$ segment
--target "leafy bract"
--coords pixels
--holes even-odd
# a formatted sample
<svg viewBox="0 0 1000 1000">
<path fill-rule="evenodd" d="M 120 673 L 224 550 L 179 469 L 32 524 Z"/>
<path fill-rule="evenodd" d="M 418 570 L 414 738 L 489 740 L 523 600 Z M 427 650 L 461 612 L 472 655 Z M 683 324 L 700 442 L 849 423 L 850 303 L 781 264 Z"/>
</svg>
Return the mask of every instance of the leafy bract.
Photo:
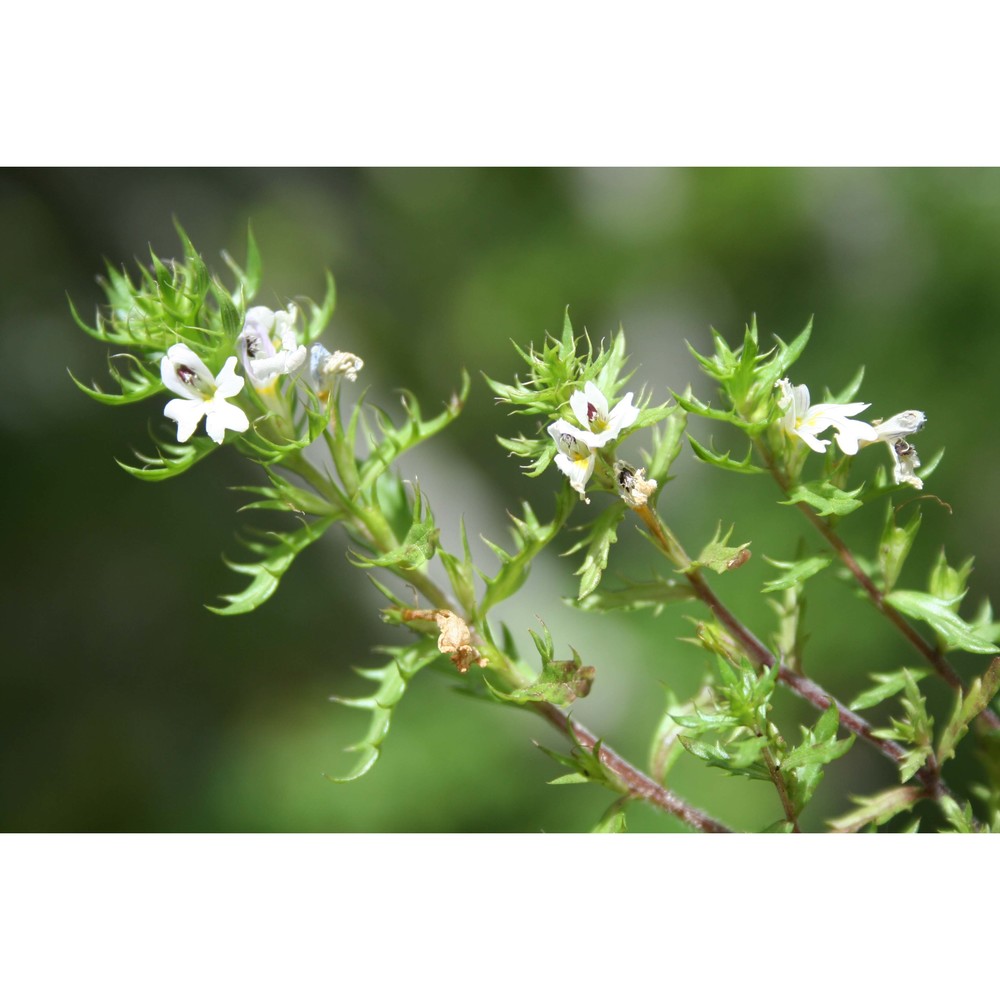
<svg viewBox="0 0 1000 1000">
<path fill-rule="evenodd" d="M 952 608 L 953 599 L 945 600 L 924 592 L 907 590 L 895 590 L 885 598 L 886 602 L 908 617 L 926 622 L 936 633 L 946 649 L 961 649 L 969 652 L 987 654 L 1000 652 L 1000 648 L 993 643 L 985 640 L 978 633 L 975 626 L 963 620 Z"/>
<path fill-rule="evenodd" d="M 584 558 L 576 574 L 581 577 L 578 595 L 578 600 L 583 600 L 597 588 L 608 562 L 610 548 L 617 540 L 617 530 L 628 509 L 621 503 L 614 503 L 603 511 L 586 529 L 585 537 L 563 554 L 568 556 L 585 548 Z"/>
<path fill-rule="evenodd" d="M 780 576 L 771 581 L 767 581 L 762 589 L 762 593 L 775 592 L 795 587 L 817 574 L 829 566 L 833 560 L 831 556 L 819 555 L 795 561 L 785 562 L 764 557 L 768 563 L 784 571 Z"/>
<path fill-rule="evenodd" d="M 823 516 L 844 516 L 863 506 L 863 501 L 858 498 L 865 487 L 861 486 L 851 491 L 844 491 L 827 481 L 815 481 L 797 485 L 790 490 L 787 499 L 778 502 L 787 505 L 802 503 L 807 504 Z"/>
<path fill-rule="evenodd" d="M 304 525 L 296 531 L 283 533 L 273 532 L 264 533 L 263 537 L 276 539 L 272 544 L 250 538 L 244 539 L 245 546 L 261 558 L 252 563 L 238 563 L 226 560 L 226 564 L 236 572 L 251 577 L 251 582 L 242 592 L 221 596 L 226 603 L 223 607 L 208 607 L 212 611 L 221 615 L 244 614 L 257 608 L 273 594 L 281 579 L 299 553 L 323 535 L 336 518 L 325 517 Z"/>
<path fill-rule="evenodd" d="M 382 668 L 368 669 L 355 668 L 357 673 L 378 685 L 376 691 L 370 696 L 359 698 L 332 696 L 331 700 L 347 706 L 371 712 L 372 716 L 368 730 L 362 740 L 345 749 L 359 753 L 359 757 L 353 769 L 343 777 L 326 776 L 329 780 L 340 783 L 353 781 L 369 772 L 381 755 L 383 743 L 388 734 L 393 713 L 414 675 L 441 654 L 432 642 L 425 640 L 408 647 L 386 647 L 379 650 L 389 656 L 389 660 Z"/>
</svg>

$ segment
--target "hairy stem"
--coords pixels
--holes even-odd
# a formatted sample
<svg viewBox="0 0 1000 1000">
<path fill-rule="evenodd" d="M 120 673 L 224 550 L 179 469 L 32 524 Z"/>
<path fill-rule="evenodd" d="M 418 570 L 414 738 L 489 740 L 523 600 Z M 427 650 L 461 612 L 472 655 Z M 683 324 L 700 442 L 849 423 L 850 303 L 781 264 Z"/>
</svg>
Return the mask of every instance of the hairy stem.
<svg viewBox="0 0 1000 1000">
<path fill-rule="evenodd" d="M 607 745 L 601 741 L 599 759 L 621 782 L 629 797 L 645 801 L 701 832 L 722 833 L 732 832 L 726 826 L 689 804 L 674 793 L 656 782 Z M 398 545 L 399 541 L 381 512 L 373 508 L 367 508 L 363 511 L 354 511 L 348 522 L 377 550 L 388 552 Z M 391 570 L 439 610 L 448 610 L 463 618 L 472 618 L 473 609 L 457 608 L 445 593 L 429 576 L 424 569 L 403 570 L 396 567 Z M 556 706 L 544 703 L 530 703 L 530 707 L 555 727 L 589 750 L 599 741 L 592 733 L 579 723 L 571 719 Z M 477 646 L 489 648 L 491 666 L 512 687 L 522 686 L 528 681 L 499 649 L 473 633 Z M 331 485 L 319 471 L 305 459 L 294 469 L 322 495 L 330 496 Z"/>
<path fill-rule="evenodd" d="M 788 794 L 784 779 L 770 749 L 765 746 L 762 751 L 762 755 L 771 777 L 772 782 L 777 790 L 787 819 L 792 828 L 792 832 L 799 833 L 801 832 L 795 811 Z M 756 735 L 763 735 L 761 732 Z"/>
<path fill-rule="evenodd" d="M 900 612 L 885 601 L 885 596 L 859 564 L 848 546 L 828 521 L 803 501 L 795 504 L 816 529 L 856 580 L 877 611 L 884 616 L 932 667 L 939 676 L 964 699 L 967 692 L 960 678 L 942 651 L 927 641 Z M 775 462 L 773 454 L 762 444 L 758 444 L 758 450 L 771 474 L 787 498 L 789 491 L 789 484 L 784 474 Z M 991 729 L 1000 728 L 1000 717 L 988 707 L 978 717 Z"/>
<path fill-rule="evenodd" d="M 642 799 L 676 817 L 698 831 L 711 833 L 725 833 L 732 832 L 729 828 L 688 804 L 673 792 L 659 784 L 602 742 L 599 752 L 599 760 L 625 785 L 631 797 Z M 534 703 L 532 707 L 553 725 L 568 735 L 585 748 L 593 749 L 598 739 L 583 726 L 570 718 L 557 707 L 548 703 Z"/>
<path fill-rule="evenodd" d="M 682 570 L 699 599 L 710 609 L 716 619 L 736 642 L 742 647 L 750 661 L 760 667 L 771 668 L 776 662 L 774 655 L 728 608 L 714 592 L 699 568 L 691 568 L 691 561 L 678 541 L 653 510 L 647 507 L 640 507 L 635 510 L 665 555 Z M 816 683 L 780 664 L 777 680 L 822 711 L 836 704 L 841 724 L 872 745 L 897 765 L 903 760 L 906 751 L 895 741 L 876 736 L 870 724 L 845 706 Z M 935 797 L 949 792 L 940 777 L 936 763 L 928 762 L 914 775 Z"/>
</svg>

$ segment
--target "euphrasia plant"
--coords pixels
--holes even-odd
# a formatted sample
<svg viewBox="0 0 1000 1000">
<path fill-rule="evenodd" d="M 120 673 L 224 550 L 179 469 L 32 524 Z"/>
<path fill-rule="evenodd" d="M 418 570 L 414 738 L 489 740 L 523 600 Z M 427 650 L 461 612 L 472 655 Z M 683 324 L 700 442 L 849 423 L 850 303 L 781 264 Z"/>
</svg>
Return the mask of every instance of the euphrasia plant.
<svg viewBox="0 0 1000 1000">
<path fill-rule="evenodd" d="M 576 338 L 567 316 L 562 334 L 520 352 L 525 373 L 511 384 L 485 379 L 510 415 L 528 418 L 524 431 L 497 436 L 530 476 L 548 475 L 560 488 L 547 515 L 523 503 L 507 547 L 487 542 L 499 562 L 490 570 L 474 565 L 463 524 L 460 552 L 445 549 L 427 497 L 398 473 L 399 456 L 446 429 L 459 416 L 470 386 L 468 376 L 441 414 L 426 419 L 412 394 L 398 423 L 344 388 L 357 379 L 364 362 L 341 345 L 319 343 L 335 309 L 332 278 L 322 304 L 289 302 L 283 310 L 256 303 L 262 265 L 251 233 L 245 269 L 223 255 L 232 275 L 228 284 L 211 273 L 182 230 L 183 258 L 140 266 L 137 277 L 112 269 L 102 283 L 108 299 L 92 326 L 73 313 L 83 330 L 109 346 L 114 393 L 77 383 L 93 399 L 113 405 L 166 399 L 151 450 L 123 468 L 142 480 L 176 477 L 221 447 L 233 447 L 253 462 L 250 507 L 289 513 L 287 529 L 248 541 L 249 559 L 230 566 L 249 581 L 212 610 L 224 615 L 251 612 L 272 594 L 300 551 L 337 524 L 347 537 L 351 560 L 361 571 L 383 570 L 397 585 L 374 581 L 387 602 L 383 617 L 401 630 L 399 644 L 382 650 L 383 664 L 360 671 L 375 687 L 369 696 L 342 700 L 372 716 L 347 782 L 362 777 L 379 760 L 393 713 L 418 672 L 427 667 L 449 670 L 469 692 L 536 713 L 568 737 L 568 752 L 547 751 L 567 772 L 553 783 L 590 782 L 609 789 L 610 804 L 595 830 L 623 831 L 627 807 L 643 801 L 699 831 L 728 832 L 727 827 L 674 792 L 670 769 L 682 753 L 741 778 L 772 784 L 776 831 L 796 831 L 828 765 L 873 750 L 893 762 L 898 779 L 842 816 L 821 818 L 831 830 L 921 829 L 971 831 L 1000 829 L 1000 720 L 990 706 L 1000 688 L 999 628 L 986 601 L 970 619 L 961 612 L 972 563 L 950 566 L 942 553 L 922 591 L 896 585 L 921 526 L 920 509 L 901 521 L 903 499 L 921 491 L 942 456 L 922 463 L 913 440 L 928 422 L 920 409 L 880 415 L 877 404 L 855 401 L 861 375 L 839 395 L 817 403 L 788 373 L 809 342 L 809 326 L 794 340 L 763 351 L 754 322 L 735 349 L 713 330 L 715 353 L 693 359 L 718 386 L 719 402 L 703 403 L 687 391 L 666 402 L 629 390 L 623 332 L 595 350 L 588 337 Z M 709 674 L 688 702 L 671 696 L 642 767 L 627 760 L 577 720 L 575 703 L 589 693 L 598 673 L 542 627 L 530 634 L 533 657 L 496 617 L 497 608 L 523 586 L 539 553 L 563 539 L 573 510 L 585 515 L 566 554 L 579 556 L 579 612 L 615 615 L 682 602 L 703 608 L 688 637 L 702 648 Z M 778 621 L 773 640 L 759 639 L 718 595 L 708 575 L 735 573 L 750 558 L 750 543 L 732 544 L 720 530 L 692 557 L 656 510 L 684 441 L 720 474 L 770 475 L 789 518 L 800 518 L 814 540 L 774 555 L 775 576 L 762 590 Z M 815 682 L 804 652 L 805 593 L 819 576 L 837 571 L 909 646 L 922 665 L 896 665 L 842 682 L 850 689 L 831 693 Z M 665 562 L 644 579 L 601 585 L 620 526 L 632 518 Z M 845 519 L 871 503 L 885 505 L 885 523 L 876 550 L 866 556 L 849 548 L 839 527 Z M 726 425 L 746 440 L 747 456 L 734 459 L 686 428 L 690 417 Z M 959 755 L 975 757 L 981 773 L 970 800 L 957 795 L 947 783 L 947 764 Z M 814 722 L 795 733 L 780 731 L 773 706 L 792 695 L 815 708 Z M 924 689 L 937 679 L 954 691 L 950 712 L 936 722 L 929 713 Z M 866 448 L 883 455 L 870 482 L 854 473 L 854 460 Z M 889 702 L 888 721 L 878 726 L 861 714 Z M 437 560 L 449 585 L 440 587 L 429 572 Z M 653 663 L 648 683 L 661 687 Z M 973 656 L 991 658 L 977 669 Z"/>
</svg>

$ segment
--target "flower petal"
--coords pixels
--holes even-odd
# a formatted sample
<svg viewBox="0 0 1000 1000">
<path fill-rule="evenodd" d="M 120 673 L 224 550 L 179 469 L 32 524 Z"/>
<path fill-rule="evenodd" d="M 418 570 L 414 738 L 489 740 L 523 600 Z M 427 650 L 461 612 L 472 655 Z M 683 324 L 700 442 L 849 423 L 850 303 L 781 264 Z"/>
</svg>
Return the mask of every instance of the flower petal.
<svg viewBox="0 0 1000 1000">
<path fill-rule="evenodd" d="M 215 389 L 215 382 L 209 370 L 195 352 L 185 344 L 179 343 L 170 347 L 161 361 L 161 379 L 166 387 L 176 394 L 190 400 L 202 400 L 211 396 Z M 186 379 L 180 376 L 186 371 Z"/>
<path fill-rule="evenodd" d="M 238 359 L 234 356 L 229 356 L 216 379 L 217 389 L 214 397 L 225 399 L 238 394 L 243 388 L 245 383 L 243 377 L 235 374 L 235 369 Z"/>
<path fill-rule="evenodd" d="M 196 400 L 175 398 L 169 401 L 164 408 L 164 415 L 177 423 L 177 441 L 183 443 L 190 439 L 197 427 L 209 404 L 200 399 Z"/>
<path fill-rule="evenodd" d="M 249 419 L 239 407 L 220 398 L 216 398 L 206 405 L 206 431 L 209 437 L 217 443 L 223 443 L 226 428 L 242 433 L 249 428 Z"/>
</svg>

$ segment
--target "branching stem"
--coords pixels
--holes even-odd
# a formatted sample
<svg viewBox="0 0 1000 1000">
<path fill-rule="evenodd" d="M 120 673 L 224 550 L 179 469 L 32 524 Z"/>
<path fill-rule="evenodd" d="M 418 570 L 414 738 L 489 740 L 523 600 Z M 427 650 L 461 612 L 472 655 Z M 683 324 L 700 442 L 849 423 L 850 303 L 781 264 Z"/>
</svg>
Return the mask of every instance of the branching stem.
<svg viewBox="0 0 1000 1000">
<path fill-rule="evenodd" d="M 751 662 L 760 667 L 770 668 L 776 661 L 772 653 L 729 609 L 714 592 L 699 568 L 691 568 L 691 561 L 678 541 L 654 511 L 646 506 L 635 510 L 664 554 L 682 570 L 699 599 L 710 609 L 717 620 L 735 641 L 743 648 Z M 836 704 L 841 724 L 872 745 L 897 765 L 904 759 L 905 750 L 895 741 L 876 736 L 870 724 L 845 706 L 816 683 L 780 664 L 777 680 L 822 711 Z M 950 794 L 942 781 L 935 762 L 928 762 L 914 776 L 936 797 L 945 794 Z"/>
<path fill-rule="evenodd" d="M 871 578 L 862 568 L 848 546 L 828 521 L 803 501 L 795 504 L 816 529 L 856 580 L 878 612 L 882 614 L 919 653 L 945 682 L 964 699 L 967 692 L 960 678 L 942 651 L 927 641 L 896 608 L 885 601 L 884 595 Z M 789 492 L 789 484 L 783 472 L 777 465 L 770 450 L 759 442 L 758 450 L 773 478 L 786 496 Z M 978 717 L 991 729 L 1000 728 L 1000 717 L 988 707 Z"/>
</svg>

